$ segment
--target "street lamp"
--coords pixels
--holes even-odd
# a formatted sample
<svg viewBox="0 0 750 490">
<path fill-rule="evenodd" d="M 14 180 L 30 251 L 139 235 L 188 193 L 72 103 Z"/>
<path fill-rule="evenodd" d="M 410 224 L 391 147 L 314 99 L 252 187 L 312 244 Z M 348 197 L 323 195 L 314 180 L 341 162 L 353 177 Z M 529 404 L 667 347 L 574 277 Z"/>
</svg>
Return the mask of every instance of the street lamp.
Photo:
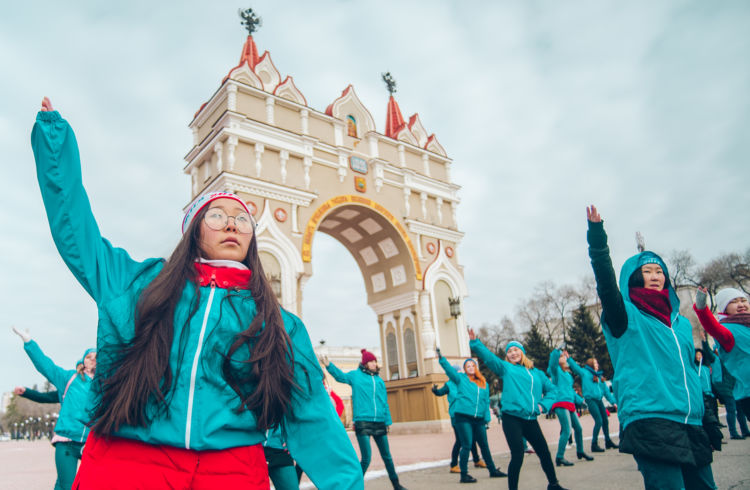
<svg viewBox="0 0 750 490">
<path fill-rule="evenodd" d="M 457 317 L 461 315 L 460 302 L 460 297 L 448 297 L 449 304 L 450 314 L 452 318 L 456 319 Z"/>
</svg>

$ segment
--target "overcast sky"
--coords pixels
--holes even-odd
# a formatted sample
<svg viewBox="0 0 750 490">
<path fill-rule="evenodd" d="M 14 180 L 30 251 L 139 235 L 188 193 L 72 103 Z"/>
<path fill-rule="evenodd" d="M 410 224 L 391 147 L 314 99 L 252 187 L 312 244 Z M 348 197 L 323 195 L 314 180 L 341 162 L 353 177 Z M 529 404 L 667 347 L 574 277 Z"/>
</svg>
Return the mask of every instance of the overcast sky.
<svg viewBox="0 0 750 490">
<path fill-rule="evenodd" d="M 510 314 L 539 282 L 576 283 L 590 271 L 585 244 L 585 204 L 597 203 L 605 219 L 616 268 L 635 250 L 633 234 L 640 229 L 652 250 L 690 249 L 700 263 L 722 252 L 745 250 L 749 245 L 746 214 L 750 204 L 748 160 L 750 153 L 750 4 L 744 1 L 614 2 L 444 2 L 432 1 L 309 2 L 252 1 L 265 24 L 255 36 L 260 51 L 269 50 L 282 76 L 291 75 L 313 109 L 322 110 L 351 82 L 383 132 L 387 94 L 379 73 L 390 70 L 398 82 L 396 97 L 406 117 L 418 111 L 428 132 L 434 132 L 453 161 L 453 180 L 462 187 L 458 218 L 465 237 L 457 251 L 470 292 L 463 309 L 469 324 L 493 323 Z M 96 308 L 60 260 L 51 240 L 36 181 L 29 135 L 41 98 L 46 94 L 74 127 L 82 152 L 84 181 L 104 235 L 139 259 L 168 255 L 178 239 L 182 208 L 189 200 L 189 179 L 181 172 L 193 139 L 187 126 L 198 107 L 211 96 L 238 59 L 245 36 L 233 2 L 182 1 L 169 8 L 160 2 L 34 2 L 5 5 L 0 21 L 0 140 L 3 192 L 0 196 L 0 255 L 2 314 L 0 329 L 0 391 L 41 382 L 9 325 L 26 327 L 55 361 L 68 368 L 95 340 Z M 305 288 L 304 318 L 314 342 L 325 338 L 329 345 L 376 345 L 377 329 L 357 266 L 342 245 L 319 233 L 314 241 L 313 276 Z"/>
</svg>

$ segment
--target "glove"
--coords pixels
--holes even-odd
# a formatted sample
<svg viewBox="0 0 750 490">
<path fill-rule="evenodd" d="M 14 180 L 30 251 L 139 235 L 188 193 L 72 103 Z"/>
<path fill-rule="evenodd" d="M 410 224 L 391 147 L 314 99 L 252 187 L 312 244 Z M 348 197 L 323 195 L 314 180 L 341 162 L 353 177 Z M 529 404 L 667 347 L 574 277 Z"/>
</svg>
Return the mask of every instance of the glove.
<svg viewBox="0 0 750 490">
<path fill-rule="evenodd" d="M 13 332 L 17 335 L 22 339 L 24 343 L 31 341 L 31 336 L 27 329 L 27 331 L 23 332 L 19 330 L 14 326 L 12 328 Z"/>
<path fill-rule="evenodd" d="M 433 393 L 433 394 L 437 395 L 437 392 L 438 388 L 436 384 L 433 384 L 432 388 L 431 389 Z"/>
<path fill-rule="evenodd" d="M 436 351 L 438 358 L 442 358 L 441 352 L 439 347 L 436 347 Z"/>
<path fill-rule="evenodd" d="M 701 310 L 703 310 L 707 305 L 707 293 L 700 288 L 699 288 L 696 293 L 696 298 L 695 303 L 696 309 Z"/>
</svg>

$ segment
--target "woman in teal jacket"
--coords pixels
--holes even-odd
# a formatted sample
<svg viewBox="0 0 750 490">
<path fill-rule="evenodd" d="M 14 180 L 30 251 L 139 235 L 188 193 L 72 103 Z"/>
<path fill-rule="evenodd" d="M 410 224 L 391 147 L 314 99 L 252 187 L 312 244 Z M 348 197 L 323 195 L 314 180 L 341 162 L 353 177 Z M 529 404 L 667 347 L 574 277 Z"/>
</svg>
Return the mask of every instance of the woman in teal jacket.
<svg viewBox="0 0 750 490">
<path fill-rule="evenodd" d="M 50 358 L 46 356 L 38 345 L 28 334 L 13 328 L 14 332 L 24 341 L 24 349 L 36 369 L 61 393 L 60 400 L 61 406 L 58 419 L 54 429 L 54 436 L 51 442 L 55 448 L 55 461 L 57 473 L 56 490 L 69 490 L 73 485 L 82 451 L 89 432 L 88 426 L 89 416 L 87 409 L 90 402 L 92 382 L 97 366 L 95 349 L 88 349 L 79 363 L 77 369 L 65 369 L 55 364 Z"/>
<path fill-rule="evenodd" d="M 468 474 L 468 459 L 471 447 L 476 442 L 482 454 L 491 478 L 508 476 L 496 468 L 488 445 L 486 430 L 486 424 L 490 422 L 491 418 L 489 407 L 489 388 L 485 379 L 481 374 L 475 361 L 469 358 L 464 361 L 464 373 L 459 373 L 442 355 L 437 348 L 439 362 L 444 371 L 456 388 L 455 400 L 453 406 L 453 421 L 461 446 L 459 457 L 460 483 L 467 483 L 476 482 L 475 478 Z"/>
<path fill-rule="evenodd" d="M 601 217 L 595 207 L 587 207 L 589 253 L 602 306 L 602 327 L 614 368 L 613 388 L 618 404 L 618 417 L 620 421 L 620 451 L 634 456 L 647 489 L 715 488 L 711 467 L 712 455 L 709 440 L 702 426 L 704 408 L 699 376 L 693 367 L 694 349 L 691 323 L 679 313 L 679 300 L 668 279 L 668 271 L 662 259 L 653 252 L 645 251 L 630 258 L 623 264 L 618 286 L 611 260 Z"/>
<path fill-rule="evenodd" d="M 31 136 L 39 184 L 55 245 L 69 269 L 97 304 L 99 316 L 97 345 L 99 366 L 93 388 L 93 425 L 76 481 L 81 489 L 100 488 L 112 479 L 134 487 L 187 486 L 268 488 L 268 474 L 262 447 L 266 431 L 282 425 L 287 431 L 289 450 L 319 488 L 363 488 L 363 481 L 353 449 L 323 387 L 323 377 L 305 327 L 297 317 L 280 308 L 262 269 L 252 217 L 243 200 L 232 193 L 211 193 L 197 197 L 184 216 L 182 238 L 169 258 L 137 261 L 102 237 L 83 186 L 78 148 L 73 130 L 45 98 Z"/>
<path fill-rule="evenodd" d="M 615 398 L 604 381 L 602 371 L 600 371 L 598 361 L 594 358 L 588 359 L 583 368 L 578 365 L 573 358 L 569 357 L 567 361 L 569 366 L 573 373 L 580 377 L 581 381 L 583 397 L 594 420 L 591 448 L 591 452 L 605 452 L 598 444 L 598 440 L 600 429 L 602 429 L 605 441 L 605 449 L 619 448 L 610 438 L 607 412 L 601 400 L 603 395 L 612 405 L 616 406 L 616 402 Z"/>
<path fill-rule="evenodd" d="M 371 460 L 370 437 L 373 437 L 386 467 L 390 479 L 395 490 L 405 489 L 400 484 L 389 448 L 387 436 L 388 428 L 392 423 L 385 384 L 379 374 L 379 369 L 375 355 L 365 349 L 361 349 L 362 359 L 358 368 L 346 373 L 342 371 L 325 357 L 320 360 L 336 381 L 351 385 L 352 391 L 353 421 L 362 459 L 360 463 L 363 476 L 366 472 Z"/>
<path fill-rule="evenodd" d="M 539 425 L 537 418 L 543 409 L 548 410 L 554 401 L 550 395 L 554 395 L 555 387 L 542 370 L 534 368 L 533 363 L 526 357 L 523 345 L 516 341 L 509 342 L 506 347 L 506 360 L 501 359 L 483 345 L 481 341 L 477 338 L 473 329 L 469 329 L 470 346 L 472 351 L 494 372 L 503 380 L 502 409 L 502 421 L 503 431 L 511 453 L 511 460 L 508 467 L 509 490 L 517 490 L 524 457 L 524 438 L 530 444 L 537 454 L 548 481 L 548 490 L 559 490 L 563 488 L 558 482 L 547 443 Z"/>
<path fill-rule="evenodd" d="M 453 382 L 449 380 L 442 387 L 438 388 L 434 383 L 431 391 L 437 396 L 447 396 L 449 408 L 449 414 L 455 438 L 453 447 L 451 451 L 450 470 L 451 473 L 460 473 L 460 469 L 458 464 L 461 445 L 459 436 L 455 424 L 455 406 L 458 390 L 457 386 Z M 471 447 L 471 453 L 475 467 L 486 467 L 486 464 L 479 458 L 476 441 L 474 441 Z"/>
<path fill-rule="evenodd" d="M 563 457 L 570 434 L 571 424 L 573 428 L 576 444 L 578 459 L 594 460 L 584 452 L 582 430 L 576 411 L 576 400 L 578 396 L 573 388 L 574 380 L 568 364 L 570 358 L 568 352 L 558 348 L 551 351 L 548 367 L 548 374 L 556 388 L 553 397 L 555 401 L 550 410 L 555 413 L 560 424 L 561 430 L 555 462 L 557 466 L 570 466 L 574 465 Z"/>
</svg>

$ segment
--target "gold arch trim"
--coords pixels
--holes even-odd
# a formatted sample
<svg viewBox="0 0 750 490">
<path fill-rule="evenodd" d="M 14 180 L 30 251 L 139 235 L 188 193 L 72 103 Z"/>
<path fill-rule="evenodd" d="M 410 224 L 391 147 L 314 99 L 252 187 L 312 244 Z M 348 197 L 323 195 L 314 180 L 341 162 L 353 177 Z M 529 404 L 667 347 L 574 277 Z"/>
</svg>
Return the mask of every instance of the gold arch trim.
<svg viewBox="0 0 750 490">
<path fill-rule="evenodd" d="M 412 242 L 400 221 L 396 218 L 382 205 L 374 201 L 363 197 L 352 195 L 342 195 L 330 199 L 317 208 L 308 222 L 303 236 L 302 247 L 302 258 L 303 262 L 311 262 L 312 256 L 312 239 L 320 223 L 323 219 L 331 210 L 343 205 L 352 204 L 368 207 L 374 210 L 392 224 L 407 246 L 414 266 L 417 280 L 422 281 L 422 273 L 417 254 Z"/>
</svg>

